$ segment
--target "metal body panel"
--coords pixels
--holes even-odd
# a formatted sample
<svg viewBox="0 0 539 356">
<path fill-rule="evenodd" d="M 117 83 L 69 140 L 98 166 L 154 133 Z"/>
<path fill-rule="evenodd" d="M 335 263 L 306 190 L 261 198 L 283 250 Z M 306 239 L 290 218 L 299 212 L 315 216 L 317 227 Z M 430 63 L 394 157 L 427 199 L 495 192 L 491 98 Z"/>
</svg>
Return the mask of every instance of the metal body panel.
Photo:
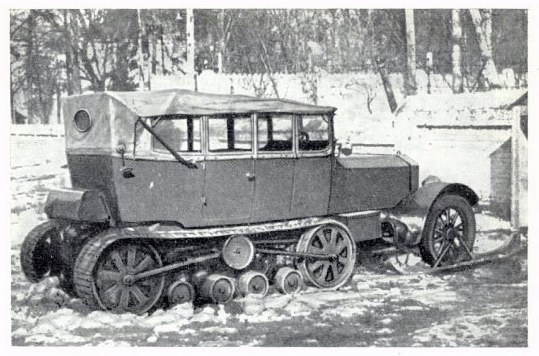
<svg viewBox="0 0 539 356">
<path fill-rule="evenodd" d="M 236 224 L 249 222 L 254 191 L 255 179 L 250 177 L 255 175 L 254 162 L 253 158 L 242 158 L 240 159 L 218 160 L 209 160 L 205 162 L 204 176 L 204 189 L 203 196 L 204 202 L 202 211 L 203 219 L 218 224 Z M 187 187 L 192 183 L 186 182 Z"/>
<path fill-rule="evenodd" d="M 110 214 L 105 198 L 101 192 L 93 190 L 73 190 L 52 190 L 49 194 L 44 209 L 49 219 L 53 219 L 57 218 L 93 222 L 104 222 L 109 220 Z"/>
<path fill-rule="evenodd" d="M 381 236 L 380 211 L 368 211 L 368 212 L 357 214 L 346 214 L 340 215 L 335 218 L 347 226 L 351 233 L 353 238 L 357 242 L 371 240 L 379 238 Z"/>
<path fill-rule="evenodd" d="M 291 214 L 292 194 L 294 180 L 295 158 L 289 157 L 287 158 L 259 158 L 255 160 L 255 171 L 256 175 L 255 182 L 255 191 L 250 222 L 258 222 L 290 219 Z"/>
<path fill-rule="evenodd" d="M 362 155 L 364 156 L 346 157 L 337 159 L 333 173 L 333 179 L 331 185 L 331 193 L 329 214 L 333 214 L 389 208 L 393 207 L 410 194 L 413 185 L 411 181 L 411 166 L 396 155 Z"/>
<path fill-rule="evenodd" d="M 291 217 L 325 216 L 328 212 L 329 197 L 330 193 L 332 165 L 333 156 L 325 156 L 323 157 L 301 157 L 296 160 L 292 198 Z"/>
<path fill-rule="evenodd" d="M 126 167 L 132 167 L 135 177 L 127 179 L 121 175 L 121 159 L 115 158 L 113 162 L 114 183 L 116 187 L 119 215 L 118 220 L 125 222 L 166 221 L 176 221 L 185 226 L 194 226 L 202 220 L 202 204 L 201 200 L 203 188 L 204 174 L 203 169 L 190 169 L 175 161 L 126 160 Z"/>
<path fill-rule="evenodd" d="M 476 193 L 469 187 L 465 185 L 457 183 L 435 182 L 424 185 L 408 196 L 392 209 L 388 210 L 395 215 L 420 216 L 425 216 L 436 199 L 443 194 L 457 194 L 467 199 L 471 206 L 475 206 L 479 199 Z"/>
<path fill-rule="evenodd" d="M 94 190 L 99 191 L 104 194 L 112 216 L 116 219 L 118 214 L 118 203 L 113 175 L 113 162 L 114 158 L 107 154 L 91 155 L 86 154 L 82 155 L 67 154 L 67 160 L 71 181 L 71 185 L 75 190 L 79 189 L 84 190 Z"/>
</svg>

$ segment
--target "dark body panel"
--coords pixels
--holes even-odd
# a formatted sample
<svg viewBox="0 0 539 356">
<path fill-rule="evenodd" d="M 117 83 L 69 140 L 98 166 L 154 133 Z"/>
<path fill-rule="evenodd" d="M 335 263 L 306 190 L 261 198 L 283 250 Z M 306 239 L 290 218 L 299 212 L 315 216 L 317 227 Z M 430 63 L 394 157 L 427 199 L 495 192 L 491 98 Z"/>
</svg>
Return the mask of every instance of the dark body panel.
<svg viewBox="0 0 539 356">
<path fill-rule="evenodd" d="M 126 166 L 133 168 L 134 178 L 126 179 L 121 175 L 121 159 L 114 158 L 114 179 L 117 191 L 119 211 L 119 220 L 126 222 L 157 221 L 177 221 L 184 225 L 195 224 L 202 221 L 202 204 L 201 200 L 204 178 L 202 169 L 190 169 L 175 161 L 126 160 Z"/>
<path fill-rule="evenodd" d="M 330 191 L 332 159 L 332 156 L 324 157 L 301 157 L 296 160 L 296 164 L 294 176 L 294 184 L 292 201 L 291 216 L 296 217 L 322 216 L 327 215 Z"/>
<path fill-rule="evenodd" d="M 336 160 L 333 176 L 329 214 L 334 214 L 379 209 L 390 208 L 396 205 L 411 192 L 416 183 L 412 182 L 410 164 L 399 157 L 394 155 L 362 155 L 351 157 L 341 157 Z"/>
<path fill-rule="evenodd" d="M 203 217 L 205 221 L 210 224 L 233 224 L 248 223 L 249 221 L 254 190 L 254 181 L 247 176 L 254 174 L 254 164 L 253 159 L 242 159 L 218 160 L 209 160 L 205 162 L 204 177 L 204 192 Z M 193 182 L 186 182 L 184 186 L 188 187 Z"/>
<path fill-rule="evenodd" d="M 132 167 L 135 177 L 127 179 L 121 175 L 121 159 L 117 157 L 80 155 L 68 155 L 68 161 L 73 188 L 80 189 L 92 189 L 101 191 L 107 199 L 112 214 L 116 221 L 129 222 L 178 221 L 187 226 L 197 226 L 202 222 L 202 205 L 201 201 L 204 177 L 202 169 L 190 169 L 174 161 L 126 160 L 126 166 Z"/>
<path fill-rule="evenodd" d="M 278 158 L 270 157 L 268 158 L 258 158 L 255 162 L 256 167 L 255 190 L 251 216 L 251 222 L 274 220 L 282 220 L 291 218 L 292 193 L 294 178 L 295 163 L 296 159 L 293 157 L 284 157 Z"/>
<path fill-rule="evenodd" d="M 71 179 L 71 184 L 74 189 L 83 189 L 94 190 L 102 192 L 106 198 L 109 209 L 113 217 L 117 218 L 118 214 L 118 206 L 116 196 L 115 186 L 113 176 L 113 159 L 110 155 L 81 155 L 67 154 L 67 161 Z"/>
</svg>

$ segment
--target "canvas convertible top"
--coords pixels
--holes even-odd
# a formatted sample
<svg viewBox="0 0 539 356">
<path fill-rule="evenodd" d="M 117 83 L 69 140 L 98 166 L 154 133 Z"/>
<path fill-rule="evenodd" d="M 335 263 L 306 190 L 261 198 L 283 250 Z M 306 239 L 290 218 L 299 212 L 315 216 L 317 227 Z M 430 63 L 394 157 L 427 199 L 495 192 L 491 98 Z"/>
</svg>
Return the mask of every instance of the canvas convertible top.
<svg viewBox="0 0 539 356">
<path fill-rule="evenodd" d="M 196 116 L 209 115 L 232 114 L 267 113 L 328 114 L 332 113 L 336 110 L 334 107 L 311 105 L 288 100 L 276 99 L 265 99 L 241 95 L 227 95 L 202 93 L 178 89 L 143 92 L 108 92 L 80 95 L 79 99 L 89 96 L 107 96 L 134 113 L 138 117 L 151 117 L 163 115 L 192 115 Z"/>
</svg>

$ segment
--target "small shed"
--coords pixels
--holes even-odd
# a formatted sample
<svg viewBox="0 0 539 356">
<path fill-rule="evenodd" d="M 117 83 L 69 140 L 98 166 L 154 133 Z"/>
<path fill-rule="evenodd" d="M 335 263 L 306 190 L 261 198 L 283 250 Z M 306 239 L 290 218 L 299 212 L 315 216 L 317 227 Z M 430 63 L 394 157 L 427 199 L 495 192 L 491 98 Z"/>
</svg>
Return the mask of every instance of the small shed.
<svg viewBox="0 0 539 356">
<path fill-rule="evenodd" d="M 490 163 L 491 207 L 493 211 L 502 217 L 507 219 L 511 219 L 511 225 L 514 230 L 527 227 L 528 170 L 528 101 L 526 92 L 515 101 L 506 107 L 512 112 L 512 124 L 511 137 L 498 147 L 489 155 Z"/>
</svg>

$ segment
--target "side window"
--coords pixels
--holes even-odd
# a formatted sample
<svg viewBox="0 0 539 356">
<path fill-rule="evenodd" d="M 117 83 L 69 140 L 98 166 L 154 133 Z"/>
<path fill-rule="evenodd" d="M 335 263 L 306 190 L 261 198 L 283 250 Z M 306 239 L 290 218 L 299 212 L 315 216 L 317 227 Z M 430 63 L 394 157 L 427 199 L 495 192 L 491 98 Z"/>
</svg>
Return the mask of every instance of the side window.
<svg viewBox="0 0 539 356">
<path fill-rule="evenodd" d="M 325 150 L 329 145 L 328 119 L 323 116 L 303 116 L 298 121 L 298 129 L 299 151 L 318 151 Z"/>
<path fill-rule="evenodd" d="M 285 152 L 293 150 L 292 138 L 293 136 L 293 116 L 289 115 L 273 115 L 275 116 L 267 115 L 258 115 L 258 148 L 259 152 L 270 152 L 274 151 Z"/>
<path fill-rule="evenodd" d="M 252 149 L 252 125 L 250 116 L 230 116 L 226 117 L 208 117 L 208 127 L 209 135 L 208 139 L 209 151 L 214 152 L 250 152 Z"/>
<path fill-rule="evenodd" d="M 200 127 L 201 119 L 192 117 L 183 117 L 179 118 L 161 119 L 152 120 L 152 125 L 154 130 L 157 134 L 162 139 L 177 152 L 201 152 Z M 166 151 L 165 147 L 154 137 L 152 135 L 152 148 L 156 150 L 161 150 Z"/>
</svg>

